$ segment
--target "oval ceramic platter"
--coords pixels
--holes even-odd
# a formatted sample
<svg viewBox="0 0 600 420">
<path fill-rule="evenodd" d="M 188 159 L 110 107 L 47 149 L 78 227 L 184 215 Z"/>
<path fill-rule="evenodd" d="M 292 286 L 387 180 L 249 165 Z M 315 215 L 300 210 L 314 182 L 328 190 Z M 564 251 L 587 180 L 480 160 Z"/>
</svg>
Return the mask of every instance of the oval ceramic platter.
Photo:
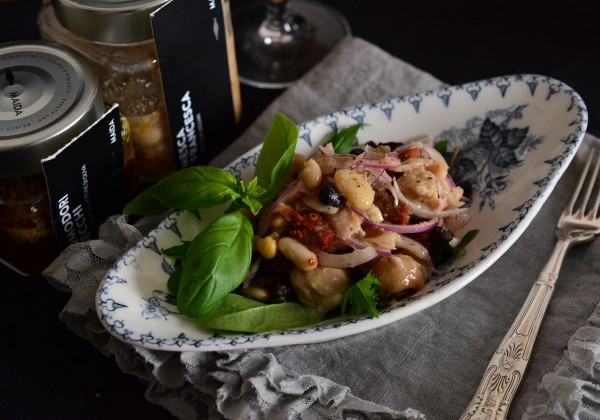
<svg viewBox="0 0 600 420">
<path fill-rule="evenodd" d="M 472 219 L 465 229 L 480 229 L 480 234 L 468 246 L 466 255 L 459 258 L 447 269 L 434 275 L 424 289 L 383 310 L 378 318 L 367 316 L 356 318 L 339 317 L 305 328 L 257 334 L 220 334 L 200 329 L 192 319 L 178 313 L 174 296 L 167 291 L 167 280 L 173 269 L 173 261 L 161 253 L 162 249 L 190 240 L 202 229 L 202 223 L 189 212 L 172 213 L 153 231 L 120 258 L 99 285 L 96 301 L 98 317 L 109 332 L 121 340 L 134 345 L 154 349 L 177 351 L 213 351 L 321 342 L 375 329 L 420 311 L 446 298 L 472 281 L 498 259 L 520 236 L 536 215 L 573 157 L 583 138 L 587 123 L 587 108 L 577 93 L 559 81 L 540 75 L 517 75 L 491 79 L 350 108 L 301 124 L 297 151 L 306 155 L 330 136 L 333 131 L 358 123 L 368 124 L 357 135 L 360 142 L 402 141 L 425 134 L 449 141 L 450 149 L 462 148 L 460 167 L 465 171 L 461 177 L 470 180 L 473 186 Z M 227 169 L 244 180 L 251 180 L 260 146 L 235 160 Z"/>
</svg>

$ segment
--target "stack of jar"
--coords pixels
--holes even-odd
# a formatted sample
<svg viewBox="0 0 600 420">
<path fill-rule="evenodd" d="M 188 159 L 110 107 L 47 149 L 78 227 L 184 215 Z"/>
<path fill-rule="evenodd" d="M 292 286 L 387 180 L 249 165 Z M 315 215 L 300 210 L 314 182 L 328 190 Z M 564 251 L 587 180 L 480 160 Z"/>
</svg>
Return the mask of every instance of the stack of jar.
<svg viewBox="0 0 600 420">
<path fill-rule="evenodd" d="M 154 44 L 149 14 L 170 0 L 129 0 L 116 2 L 107 0 L 53 0 L 41 9 L 38 18 L 38 24 L 43 39 L 68 46 L 83 54 L 96 70 L 103 99 L 107 105 L 119 104 L 120 110 L 128 120 L 134 149 L 137 174 L 141 185 L 149 185 L 175 171 L 176 167 L 163 93 L 160 72 Z"/>
</svg>

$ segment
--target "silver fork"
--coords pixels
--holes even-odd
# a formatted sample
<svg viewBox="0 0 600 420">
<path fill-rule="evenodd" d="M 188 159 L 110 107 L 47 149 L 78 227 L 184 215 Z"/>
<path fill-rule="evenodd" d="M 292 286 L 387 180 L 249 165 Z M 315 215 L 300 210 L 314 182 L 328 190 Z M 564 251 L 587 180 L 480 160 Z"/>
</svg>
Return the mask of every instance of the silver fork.
<svg viewBox="0 0 600 420">
<path fill-rule="evenodd" d="M 556 228 L 557 242 L 553 252 L 530 292 L 522 308 L 490 361 L 480 384 L 473 398 L 460 419 L 505 419 L 511 403 L 527 367 L 538 331 L 552 295 L 562 262 L 569 248 L 573 245 L 589 241 L 600 233 L 600 219 L 598 212 L 600 205 L 600 191 L 594 191 L 600 168 L 600 159 L 596 157 L 598 151 L 592 150 L 570 201 L 561 215 Z"/>
</svg>

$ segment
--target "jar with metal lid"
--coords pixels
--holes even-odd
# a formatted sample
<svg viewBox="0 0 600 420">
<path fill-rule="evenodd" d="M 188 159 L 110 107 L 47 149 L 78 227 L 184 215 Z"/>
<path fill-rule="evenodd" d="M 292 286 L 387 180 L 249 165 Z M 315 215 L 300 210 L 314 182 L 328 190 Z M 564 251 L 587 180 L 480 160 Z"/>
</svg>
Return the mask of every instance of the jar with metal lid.
<svg viewBox="0 0 600 420">
<path fill-rule="evenodd" d="M 53 0 L 39 11 L 38 22 L 42 38 L 69 46 L 83 54 L 95 68 L 100 84 L 100 89 L 105 103 L 109 105 L 118 103 L 121 111 L 128 120 L 135 153 L 137 173 L 142 184 L 151 184 L 176 170 L 176 165 L 163 94 L 161 78 L 152 33 L 150 14 L 169 0 Z"/>
<path fill-rule="evenodd" d="M 38 274 L 57 256 L 60 250 L 51 219 L 50 206 L 46 183 L 40 160 L 53 154 L 102 116 L 104 107 L 94 70 L 82 56 L 69 48 L 44 42 L 0 43 L 0 259 L 19 272 L 26 274 Z"/>
</svg>

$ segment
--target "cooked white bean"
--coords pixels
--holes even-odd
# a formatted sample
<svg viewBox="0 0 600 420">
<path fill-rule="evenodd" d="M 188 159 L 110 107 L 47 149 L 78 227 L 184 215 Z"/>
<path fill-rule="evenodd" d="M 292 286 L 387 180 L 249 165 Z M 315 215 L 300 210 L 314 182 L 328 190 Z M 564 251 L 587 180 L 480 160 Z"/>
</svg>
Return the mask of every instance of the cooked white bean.
<svg viewBox="0 0 600 420">
<path fill-rule="evenodd" d="M 303 165 L 301 176 L 303 182 L 308 190 L 314 190 L 320 186 L 322 178 L 322 172 L 320 167 L 317 162 L 313 159 L 308 159 Z"/>
<path fill-rule="evenodd" d="M 338 169 L 334 175 L 334 183 L 336 188 L 346 199 L 349 205 L 360 210 L 368 210 L 373 204 L 375 192 L 364 176 L 350 169 Z"/>
<path fill-rule="evenodd" d="M 314 270 L 308 272 L 292 269 L 290 276 L 290 281 L 300 301 L 305 304 L 314 308 L 319 312 L 324 313 L 339 306 L 344 293 L 352 284 L 350 270 L 319 266 Z"/>
<path fill-rule="evenodd" d="M 373 269 L 373 273 L 379 280 L 381 284 L 378 291 L 381 296 L 397 296 L 408 290 L 415 291 L 420 290 L 424 286 L 428 273 L 426 268 L 420 263 L 410 256 L 401 254 L 382 257 L 375 265 Z"/>
<path fill-rule="evenodd" d="M 279 251 L 287 258 L 294 263 L 294 264 L 299 270 L 308 271 L 315 269 L 318 263 L 317 257 L 315 253 L 311 251 L 304 245 L 295 239 L 290 237 L 284 237 L 278 240 L 278 245 Z"/>
</svg>

